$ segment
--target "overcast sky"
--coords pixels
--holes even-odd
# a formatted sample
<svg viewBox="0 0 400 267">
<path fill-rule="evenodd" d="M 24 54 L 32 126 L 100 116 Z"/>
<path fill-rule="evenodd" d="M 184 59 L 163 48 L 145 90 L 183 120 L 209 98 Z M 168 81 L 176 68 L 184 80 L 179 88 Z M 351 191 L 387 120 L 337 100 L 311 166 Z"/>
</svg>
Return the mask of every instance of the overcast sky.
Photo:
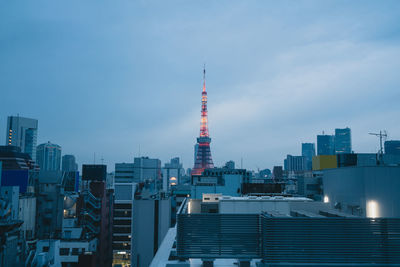
<svg viewBox="0 0 400 267">
<path fill-rule="evenodd" d="M 112 171 L 116 162 L 131 162 L 136 155 L 160 158 L 163 163 L 176 156 L 181 157 L 185 168 L 193 166 L 193 146 L 199 134 L 202 80 L 202 66 L 206 62 L 209 118 L 212 156 L 217 167 L 232 159 L 239 166 L 243 157 L 243 167 L 251 169 L 271 168 L 275 165 L 282 165 L 285 154 L 300 155 L 302 142 L 316 142 L 316 135 L 322 132 L 333 134 L 335 128 L 351 127 L 353 150 L 357 152 L 376 152 L 379 148 L 379 139 L 367 133 L 388 130 L 389 139 L 400 139 L 400 1 L 116 1 L 0 1 L 0 143 L 5 144 L 6 120 L 8 115 L 17 115 L 39 119 L 38 144 L 49 141 L 61 145 L 63 154 L 75 154 L 79 163 L 93 163 L 94 152 L 98 163 L 102 157 Z"/>
</svg>

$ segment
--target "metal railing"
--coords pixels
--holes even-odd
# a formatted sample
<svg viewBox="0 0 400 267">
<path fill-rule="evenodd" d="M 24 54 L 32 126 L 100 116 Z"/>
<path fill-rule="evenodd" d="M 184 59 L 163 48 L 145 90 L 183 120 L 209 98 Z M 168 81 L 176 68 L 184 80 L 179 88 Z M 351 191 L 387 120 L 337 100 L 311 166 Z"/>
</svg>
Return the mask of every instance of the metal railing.
<svg viewBox="0 0 400 267">
<path fill-rule="evenodd" d="M 91 205 L 96 209 L 100 209 L 101 207 L 101 203 L 100 199 L 94 196 L 91 192 L 87 191 L 85 191 L 84 194 L 84 200 L 85 202 L 90 204 Z"/>
</svg>

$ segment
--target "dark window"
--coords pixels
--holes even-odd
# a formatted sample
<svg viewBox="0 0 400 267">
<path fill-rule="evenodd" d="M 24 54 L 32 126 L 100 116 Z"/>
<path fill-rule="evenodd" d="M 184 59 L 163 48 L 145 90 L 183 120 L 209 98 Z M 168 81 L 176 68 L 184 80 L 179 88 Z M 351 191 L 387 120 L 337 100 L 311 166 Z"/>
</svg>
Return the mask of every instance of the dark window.
<svg viewBox="0 0 400 267">
<path fill-rule="evenodd" d="M 114 229 L 114 233 L 131 233 L 131 227 L 115 227 Z"/>
<path fill-rule="evenodd" d="M 114 220 L 114 225 L 129 225 L 130 227 L 131 223 L 131 220 Z"/>
<path fill-rule="evenodd" d="M 49 252 L 49 247 L 48 246 L 44 246 L 43 248 L 43 252 Z"/>
<path fill-rule="evenodd" d="M 128 209 L 132 209 L 132 205 L 130 204 L 122 204 L 118 203 L 120 204 L 114 204 L 114 209 L 125 209 L 123 210 L 127 209 L 130 210 Z"/>
<path fill-rule="evenodd" d="M 60 248 L 59 252 L 61 256 L 62 255 L 69 255 L 69 250 L 71 249 L 67 248 Z"/>
<path fill-rule="evenodd" d="M 128 237 L 128 235 L 124 236 L 113 236 L 113 241 L 123 241 L 130 242 L 131 238 Z"/>
<path fill-rule="evenodd" d="M 132 213 L 131 211 L 124 211 L 114 210 L 114 217 L 131 217 Z"/>
<path fill-rule="evenodd" d="M 70 254 L 75 255 L 79 255 L 79 248 L 72 248 L 72 253 Z"/>
</svg>

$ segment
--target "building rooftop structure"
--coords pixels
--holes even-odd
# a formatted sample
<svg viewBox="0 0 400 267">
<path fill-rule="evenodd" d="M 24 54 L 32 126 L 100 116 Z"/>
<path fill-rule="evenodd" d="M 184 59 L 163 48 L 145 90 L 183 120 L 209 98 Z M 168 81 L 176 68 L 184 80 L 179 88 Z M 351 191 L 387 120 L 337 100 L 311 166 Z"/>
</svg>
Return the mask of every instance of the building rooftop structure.
<svg viewBox="0 0 400 267">
<path fill-rule="evenodd" d="M 365 218 L 345 213 L 331 207 L 329 203 L 315 202 L 305 197 L 285 197 L 281 196 L 269 197 L 233 197 L 211 194 L 203 196 L 203 200 L 186 200 L 178 211 L 176 228 L 170 229 L 153 260 L 152 266 L 262 266 L 325 265 L 334 266 L 347 265 L 380 266 L 390 264 L 400 264 L 400 241 L 397 237 L 400 233 L 400 219 L 388 218 Z"/>
<path fill-rule="evenodd" d="M 0 159 L 3 163 L 2 168 L 4 170 L 39 170 L 39 166 L 32 160 L 31 156 L 27 153 L 23 153 L 21 152 L 21 148 L 17 146 L 7 145 L 9 146 L 0 146 Z"/>
<path fill-rule="evenodd" d="M 375 217 L 396 218 L 400 218 L 400 207 L 398 203 L 400 203 L 400 166 L 353 166 L 347 167 L 323 170 L 323 178 L 324 198 L 329 202 L 332 207 L 336 206 L 345 213 L 356 214 L 362 217 Z"/>
</svg>

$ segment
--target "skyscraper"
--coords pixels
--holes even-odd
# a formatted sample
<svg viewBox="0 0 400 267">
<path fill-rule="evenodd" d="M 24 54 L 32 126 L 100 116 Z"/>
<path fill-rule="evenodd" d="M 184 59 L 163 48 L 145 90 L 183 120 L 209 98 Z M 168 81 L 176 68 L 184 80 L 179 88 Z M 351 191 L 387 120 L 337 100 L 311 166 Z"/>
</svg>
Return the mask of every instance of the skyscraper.
<svg viewBox="0 0 400 267">
<path fill-rule="evenodd" d="M 41 170 L 56 171 L 60 170 L 61 158 L 61 147 L 58 145 L 48 142 L 37 146 L 36 156 L 37 162 L 40 167 Z"/>
<path fill-rule="evenodd" d="M 26 118 L 18 116 L 9 116 L 7 121 L 6 138 L 6 145 L 17 146 L 21 148 L 21 152 L 29 154 L 31 158 L 35 161 L 36 159 L 37 132 L 38 126 L 38 120 L 34 119 Z"/>
<path fill-rule="evenodd" d="M 385 141 L 384 145 L 385 153 L 386 154 L 396 155 L 400 155 L 400 140 L 392 140 L 388 141 Z"/>
<path fill-rule="evenodd" d="M 192 170 L 192 175 L 201 175 L 204 169 L 209 168 L 213 168 L 214 166 L 212 159 L 210 147 L 211 138 L 209 137 L 208 124 L 207 98 L 207 95 L 205 83 L 205 67 L 203 73 L 203 84 L 202 99 L 201 118 L 200 135 L 197 139 L 198 146 L 195 161 L 194 167 Z"/>
<path fill-rule="evenodd" d="M 64 155 L 62 158 L 62 171 L 69 172 L 77 171 L 78 169 L 78 165 L 76 163 L 75 156 L 73 155 Z"/>
<path fill-rule="evenodd" d="M 302 171 L 306 170 L 307 160 L 306 162 L 306 157 L 302 156 L 297 156 L 287 155 L 287 157 L 284 161 L 284 167 L 286 171 Z"/>
<path fill-rule="evenodd" d="M 331 135 L 317 135 L 317 151 L 318 155 L 334 155 L 335 153 L 335 136 Z"/>
<path fill-rule="evenodd" d="M 353 152 L 352 151 L 351 136 L 351 129 L 349 128 L 346 128 L 342 129 L 335 129 L 335 150 L 336 154 L 349 153 Z"/>
<path fill-rule="evenodd" d="M 302 157 L 303 155 L 306 159 L 306 162 L 307 170 L 311 170 L 312 168 L 312 157 L 315 156 L 315 144 L 313 143 L 302 143 Z"/>
</svg>

